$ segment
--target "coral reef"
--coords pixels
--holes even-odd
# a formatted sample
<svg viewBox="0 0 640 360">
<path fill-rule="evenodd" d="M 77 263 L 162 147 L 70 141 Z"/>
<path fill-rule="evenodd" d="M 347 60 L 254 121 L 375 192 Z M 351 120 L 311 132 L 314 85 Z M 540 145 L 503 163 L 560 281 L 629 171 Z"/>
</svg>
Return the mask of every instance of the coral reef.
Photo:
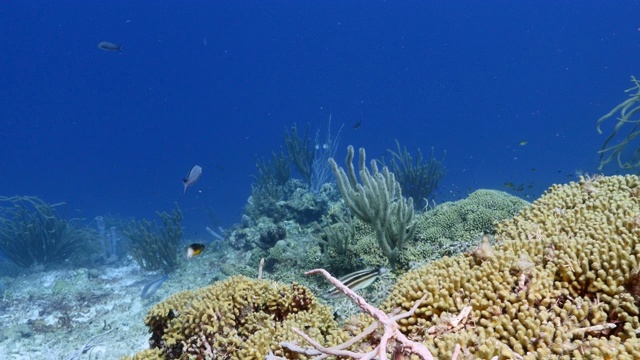
<svg viewBox="0 0 640 360">
<path fill-rule="evenodd" d="M 640 359 L 639 318 L 640 292 L 637 285 L 640 274 L 638 265 L 640 246 L 640 180 L 637 176 L 590 177 L 567 185 L 554 185 L 539 199 L 517 216 L 498 225 L 495 236 L 501 243 L 494 248 L 484 242 L 476 251 L 452 258 L 445 258 L 408 273 L 400 279 L 382 309 L 388 311 L 398 308 L 408 310 L 420 297 L 427 297 L 412 317 L 399 320 L 400 329 L 412 339 L 422 339 L 437 358 L 450 358 L 457 344 L 462 347 L 462 359 L 497 357 L 501 359 L 521 358 L 528 359 L 542 358 L 577 359 L 581 358 Z M 361 316 L 350 321 L 366 328 L 370 322 Z"/>
<path fill-rule="evenodd" d="M 421 264 L 446 256 L 451 256 L 466 250 L 473 246 L 477 246 L 483 234 L 494 234 L 494 225 L 500 221 L 512 218 L 531 203 L 520 198 L 501 191 L 481 189 L 470 194 L 467 198 L 452 202 L 446 202 L 416 217 L 416 232 L 414 243 L 403 253 L 405 261 L 414 264 Z"/>
<path fill-rule="evenodd" d="M 382 253 L 378 245 L 378 239 L 376 233 L 370 225 L 357 218 L 353 218 L 347 223 L 338 223 L 331 226 L 336 227 L 350 227 L 342 232 L 345 237 L 341 239 L 344 242 L 338 243 L 327 236 L 327 245 L 323 254 L 323 259 L 324 265 L 333 273 L 341 275 L 368 267 L 372 267 L 389 266 L 388 258 Z M 405 255 L 404 252 L 399 255 L 397 266 L 400 269 L 407 267 L 403 260 Z M 408 243 L 403 246 L 405 250 L 411 246 Z"/>
<path fill-rule="evenodd" d="M 478 190 L 465 199 L 441 204 L 433 209 L 415 216 L 416 229 L 414 237 L 406 242 L 398 258 L 398 269 L 416 268 L 444 256 L 453 256 L 477 245 L 483 234 L 492 234 L 496 222 L 511 218 L 530 203 L 504 192 L 489 190 Z M 373 229 L 359 219 L 352 219 L 338 215 L 339 222 L 326 229 L 330 233 L 339 230 L 339 234 L 325 236 L 329 244 L 324 254 L 325 266 L 338 275 L 366 267 L 388 266 L 387 260 L 381 253 L 377 245 L 376 235 Z M 335 242 L 338 235 L 341 242 Z"/>
<path fill-rule="evenodd" d="M 303 349 L 295 343 L 283 342 L 279 344 L 292 351 L 307 355 L 320 355 L 317 359 L 332 355 L 356 359 L 372 359 L 376 357 L 381 360 L 386 360 L 387 347 L 394 342 L 391 359 L 398 359 L 405 354 L 417 354 L 424 360 L 433 360 L 430 351 L 423 345 L 407 338 L 399 329 L 397 321 L 404 318 L 412 316 L 425 297 L 416 302 L 409 311 L 402 314 L 387 314 L 373 306 L 340 281 L 332 276 L 325 269 L 315 269 L 305 273 L 306 275 L 321 274 L 341 292 L 354 302 L 362 311 L 377 320 L 357 336 L 340 345 L 330 347 L 326 347 L 319 343 L 297 328 L 293 328 L 294 332 L 304 338 L 307 343 L 311 344 L 313 348 Z M 351 347 L 361 339 L 371 336 L 380 327 L 384 327 L 378 343 L 372 351 L 368 349 L 367 353 L 349 351 L 344 349 Z M 283 359 L 270 352 L 266 360 L 274 360 Z"/>
<path fill-rule="evenodd" d="M 409 349 L 398 345 L 404 341 L 411 344 L 422 343 L 436 359 L 555 359 L 578 359 L 583 358 L 628 359 L 640 358 L 639 280 L 640 276 L 640 178 L 633 176 L 600 177 L 596 176 L 565 185 L 554 185 L 539 199 L 516 216 L 495 226 L 496 245 L 491 245 L 487 238 L 474 250 L 458 256 L 440 259 L 402 276 L 378 311 L 359 297 L 353 297 L 361 308 L 378 313 L 377 322 L 364 314 L 350 317 L 342 328 L 338 327 L 329 308 L 318 303 L 308 289 L 295 283 L 291 285 L 236 276 L 201 289 L 175 294 L 150 310 L 145 320 L 152 333 L 149 350 L 135 358 L 166 358 L 299 359 L 342 351 L 381 356 L 408 357 Z M 472 197 L 497 213 L 508 212 L 524 204 L 504 200 L 501 193 L 479 192 Z M 489 227 L 491 217 L 475 222 L 466 216 L 461 220 Z M 356 238 L 364 223 L 356 221 Z M 313 349 L 299 348 L 304 343 L 312 344 Z M 373 229 L 365 230 L 371 236 Z"/>
<path fill-rule="evenodd" d="M 325 218 L 324 214 L 328 211 L 329 205 L 339 197 L 338 192 L 328 184 L 322 187 L 318 193 L 312 193 L 307 185 L 299 180 L 293 179 L 279 187 L 282 197 L 272 198 L 278 192 L 264 192 L 269 197 L 256 197 L 258 193 L 252 192 L 240 224 L 233 227 L 229 232 L 227 243 L 234 251 L 239 250 L 248 255 L 241 263 L 250 266 L 249 271 L 238 263 L 225 266 L 225 275 L 242 274 L 255 276 L 255 270 L 261 258 L 265 258 L 265 268 L 270 278 L 288 282 L 297 281 L 306 285 L 318 284 L 318 282 L 302 276 L 303 272 L 311 266 L 321 266 L 320 260 L 322 256 L 319 244 Z"/>
<path fill-rule="evenodd" d="M 261 217 L 267 217 L 272 218 L 274 222 L 279 222 L 287 220 L 294 220 L 301 224 L 308 224 L 314 221 L 318 221 L 327 210 L 329 201 L 334 199 L 338 193 L 330 186 L 325 186 L 317 193 L 312 193 L 309 189 L 307 185 L 296 179 L 293 179 L 282 185 L 275 188 L 269 188 L 265 190 L 253 191 L 244 212 L 246 216 L 252 219 L 257 219 Z"/>
<path fill-rule="evenodd" d="M 269 351 L 281 356 L 287 356 L 291 359 L 302 359 L 302 355 L 295 354 L 279 345 L 280 341 L 302 339 L 291 328 L 302 328 L 315 339 L 323 343 L 338 344 L 346 339 L 345 333 L 339 331 L 330 309 L 318 303 L 312 293 L 306 288 L 297 284 L 287 285 L 267 280 L 258 280 L 240 276 L 235 276 L 196 291 L 186 291 L 175 294 L 152 308 L 144 319 L 152 334 L 150 345 L 154 352 L 149 358 L 155 358 L 159 349 L 165 358 L 250 359 L 264 359 Z"/>
<path fill-rule="evenodd" d="M 121 359 L 122 360 L 163 360 L 166 358 L 160 349 L 147 349 L 135 354 L 132 356 L 126 356 Z"/>
<path fill-rule="evenodd" d="M 480 189 L 470 194 L 467 198 L 454 202 L 442 203 L 432 210 L 426 212 L 417 218 L 416 240 L 429 243 L 436 243 L 472 240 L 485 233 L 493 233 L 495 223 L 510 218 L 516 215 L 530 203 L 520 198 L 501 191 Z"/>
</svg>

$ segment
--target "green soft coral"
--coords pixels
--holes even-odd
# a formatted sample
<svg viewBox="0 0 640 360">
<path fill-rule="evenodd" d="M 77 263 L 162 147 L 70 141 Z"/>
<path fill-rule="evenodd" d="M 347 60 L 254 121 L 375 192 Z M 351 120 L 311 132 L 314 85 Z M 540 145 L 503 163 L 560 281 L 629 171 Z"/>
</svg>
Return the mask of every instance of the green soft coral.
<svg viewBox="0 0 640 360">
<path fill-rule="evenodd" d="M 530 204 L 526 201 L 504 192 L 492 190 L 478 190 L 471 194 L 466 199 L 440 204 L 436 208 L 424 213 L 417 214 L 415 218 L 416 227 L 415 236 L 404 244 L 403 250 L 399 254 L 397 268 L 402 269 L 413 268 L 442 257 L 455 255 L 477 245 L 480 237 L 485 233 L 493 233 L 494 225 L 498 222 L 513 217 Z M 338 252 L 331 248 L 325 253 L 325 262 L 331 270 L 341 274 L 367 267 L 388 266 L 387 259 L 379 250 L 375 231 L 367 224 L 356 218 L 350 224 L 353 228 L 353 238 L 345 251 Z"/>
</svg>

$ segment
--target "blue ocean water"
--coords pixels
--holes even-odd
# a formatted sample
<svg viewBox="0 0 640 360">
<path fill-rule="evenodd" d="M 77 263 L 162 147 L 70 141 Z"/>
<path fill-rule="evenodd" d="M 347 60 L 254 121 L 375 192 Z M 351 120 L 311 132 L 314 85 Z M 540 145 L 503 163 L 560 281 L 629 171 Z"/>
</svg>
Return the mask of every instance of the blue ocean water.
<svg viewBox="0 0 640 360">
<path fill-rule="evenodd" d="M 212 211 L 223 227 L 238 221 L 249 194 L 257 158 L 266 158 L 283 147 L 283 130 L 292 125 L 325 131 L 330 115 L 335 132 L 344 123 L 338 155 L 341 164 L 347 144 L 366 148 L 369 158 L 379 158 L 395 147 L 395 139 L 412 151 L 445 153 L 447 173 L 438 190 L 437 202 L 460 198 L 479 187 L 506 190 L 505 183 L 524 185 L 525 190 L 513 193 L 533 200 L 552 184 L 574 180 L 576 171 L 597 172 L 598 152 L 605 136 L 596 134 L 595 121 L 625 98 L 631 74 L 640 75 L 640 5 L 638 1 L 386 1 L 169 1 L 147 2 L 109 1 L 5 1 L 0 3 L 1 79 L 0 183 L 1 195 L 36 195 L 51 203 L 65 201 L 74 215 L 88 218 L 111 213 L 125 217 L 154 218 L 156 210 L 170 210 L 177 201 L 185 213 L 186 234 L 203 235 Z M 181 180 L 195 163 L 203 166 L 203 178 L 183 195 Z M 102 40 L 122 45 L 122 52 L 105 52 L 96 46 Z M 619 172 L 613 163 L 604 173 Z"/>
</svg>

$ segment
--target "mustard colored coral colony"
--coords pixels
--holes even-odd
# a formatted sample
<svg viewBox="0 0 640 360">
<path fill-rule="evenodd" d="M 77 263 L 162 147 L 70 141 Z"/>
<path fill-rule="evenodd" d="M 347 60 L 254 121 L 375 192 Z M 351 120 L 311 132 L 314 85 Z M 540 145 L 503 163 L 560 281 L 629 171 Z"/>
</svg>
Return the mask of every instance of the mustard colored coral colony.
<svg viewBox="0 0 640 360">
<path fill-rule="evenodd" d="M 436 359 L 452 359 L 456 345 L 460 345 L 459 359 L 640 359 L 640 327 L 638 307 L 640 300 L 640 269 L 638 265 L 640 226 L 640 179 L 636 176 L 597 176 L 566 185 L 554 185 L 539 199 L 516 216 L 495 226 L 495 246 L 486 239 L 474 250 L 458 256 L 441 258 L 402 276 L 380 309 L 388 313 L 408 311 L 424 294 L 425 299 L 412 316 L 398 321 L 401 331 L 411 339 L 425 344 Z M 342 325 L 335 323 L 332 309 L 319 303 L 309 289 L 295 284 L 289 285 L 237 276 L 199 290 L 178 293 L 152 308 L 145 320 L 151 331 L 150 349 L 135 355 L 133 359 L 264 359 L 270 351 L 276 356 L 292 359 L 312 358 L 283 349 L 279 344 L 284 341 L 306 344 L 291 328 L 297 327 L 325 346 L 333 346 L 352 338 L 374 321 L 362 314 L 349 319 Z M 374 348 L 379 340 L 375 333 L 351 347 L 358 351 Z M 417 359 L 416 355 L 406 355 L 390 346 L 398 358 Z"/>
<path fill-rule="evenodd" d="M 290 329 L 294 327 L 304 329 L 310 334 L 324 343 L 337 345 L 347 339 L 346 334 L 340 331 L 330 308 L 317 302 L 310 290 L 296 284 L 288 285 L 267 280 L 250 279 L 243 276 L 235 276 L 195 291 L 186 291 L 175 294 L 152 308 L 144 319 L 152 334 L 150 341 L 151 349 L 136 355 L 133 359 L 264 359 L 270 350 L 283 354 L 278 343 L 299 337 Z"/>
<path fill-rule="evenodd" d="M 422 338 L 437 358 L 450 358 L 456 344 L 460 344 L 470 358 L 477 358 L 574 359 L 587 358 L 640 359 L 638 308 L 638 259 L 640 228 L 640 181 L 637 176 L 588 178 L 568 185 L 554 185 L 540 198 L 514 218 L 496 225 L 496 238 L 499 244 L 489 251 L 482 244 L 475 252 L 452 258 L 445 258 L 406 274 L 398 283 L 383 307 L 388 310 L 397 307 L 407 308 L 424 294 L 429 294 L 413 318 L 401 322 L 401 330 Z M 455 329 L 446 326 L 448 321 L 468 305 L 472 308 L 464 324 Z"/>
</svg>

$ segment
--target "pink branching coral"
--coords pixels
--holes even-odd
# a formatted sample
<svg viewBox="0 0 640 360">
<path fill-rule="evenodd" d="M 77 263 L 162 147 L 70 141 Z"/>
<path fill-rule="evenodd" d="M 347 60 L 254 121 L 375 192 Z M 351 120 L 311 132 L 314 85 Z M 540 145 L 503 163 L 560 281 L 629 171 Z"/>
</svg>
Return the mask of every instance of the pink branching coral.
<svg viewBox="0 0 640 360">
<path fill-rule="evenodd" d="M 315 269 L 305 273 L 304 275 L 321 274 L 340 291 L 355 302 L 363 311 L 377 320 L 361 333 L 343 344 L 328 348 L 321 345 L 299 329 L 293 328 L 294 332 L 303 337 L 313 348 L 303 348 L 293 343 L 285 342 L 280 343 L 281 346 L 295 352 L 304 354 L 308 356 L 317 356 L 313 359 L 324 359 L 330 356 L 338 356 L 356 359 L 372 359 L 377 358 L 381 360 L 387 360 L 387 346 L 393 340 L 397 341 L 394 347 L 394 355 L 405 351 L 418 355 L 424 360 L 434 360 L 433 356 L 427 348 L 421 344 L 408 339 L 398 328 L 397 320 L 411 316 L 426 297 L 426 295 L 416 302 L 412 308 L 406 313 L 390 316 L 382 311 L 367 303 L 365 299 L 358 295 L 337 279 L 333 277 L 324 269 Z M 381 324 L 384 329 L 378 347 L 367 353 L 361 353 L 345 350 L 374 332 Z M 271 354 L 266 359 L 280 359 Z"/>
</svg>

